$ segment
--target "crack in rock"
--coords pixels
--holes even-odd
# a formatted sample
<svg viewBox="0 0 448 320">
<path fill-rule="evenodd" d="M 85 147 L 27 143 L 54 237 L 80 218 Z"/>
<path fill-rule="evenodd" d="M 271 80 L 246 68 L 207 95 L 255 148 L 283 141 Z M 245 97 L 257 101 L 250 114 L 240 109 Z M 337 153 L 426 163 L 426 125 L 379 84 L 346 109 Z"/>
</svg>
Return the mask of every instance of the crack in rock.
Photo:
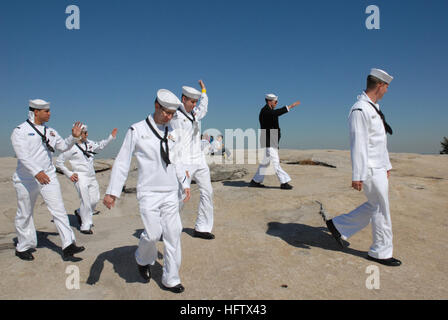
<svg viewBox="0 0 448 320">
<path fill-rule="evenodd" d="M 311 165 L 328 167 L 332 168 L 336 168 L 336 166 L 331 165 L 324 162 L 317 161 L 309 159 L 304 159 L 306 160 L 290 161 L 280 161 L 287 164 L 296 165 Z"/>
</svg>

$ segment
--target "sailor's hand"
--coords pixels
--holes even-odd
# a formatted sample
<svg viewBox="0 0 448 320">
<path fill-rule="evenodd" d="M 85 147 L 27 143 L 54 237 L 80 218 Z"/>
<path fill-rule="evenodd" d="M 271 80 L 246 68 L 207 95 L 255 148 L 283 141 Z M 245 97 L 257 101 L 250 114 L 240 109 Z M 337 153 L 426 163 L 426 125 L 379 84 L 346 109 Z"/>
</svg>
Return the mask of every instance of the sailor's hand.
<svg viewBox="0 0 448 320">
<path fill-rule="evenodd" d="M 118 131 L 117 128 L 114 128 L 111 133 L 111 135 L 115 138 L 116 138 L 117 132 Z"/>
<path fill-rule="evenodd" d="M 185 195 L 185 199 L 183 201 L 184 203 L 188 201 L 190 198 L 191 197 L 190 188 L 186 188 L 184 191 L 186 196 Z"/>
<path fill-rule="evenodd" d="M 387 173 L 387 177 L 389 180 L 390 174 L 390 170 L 388 170 Z"/>
<path fill-rule="evenodd" d="M 103 200 L 103 204 L 109 209 L 113 208 L 115 204 L 116 197 L 112 195 L 106 194 Z"/>
<path fill-rule="evenodd" d="M 199 80 L 199 85 L 200 85 L 202 90 L 206 90 L 206 88 L 204 82 L 201 80 Z"/>
<path fill-rule="evenodd" d="M 44 171 L 40 171 L 39 173 L 35 175 L 35 177 L 38 181 L 40 184 L 44 185 L 49 184 L 51 180 L 50 179 L 45 173 Z"/>
<path fill-rule="evenodd" d="M 363 181 L 352 181 L 352 186 L 355 190 L 360 191 L 362 191 L 363 183 Z"/>
<path fill-rule="evenodd" d="M 72 129 L 72 136 L 76 138 L 79 138 L 81 135 L 82 129 L 81 131 L 82 123 L 78 121 L 74 124 L 74 125 Z"/>
<path fill-rule="evenodd" d="M 70 178 L 71 181 L 73 182 L 77 182 L 78 180 L 78 176 L 75 172 Z"/>
<path fill-rule="evenodd" d="M 299 105 L 300 103 L 300 101 L 297 101 L 295 102 L 289 106 L 289 109 L 291 109 Z"/>
</svg>

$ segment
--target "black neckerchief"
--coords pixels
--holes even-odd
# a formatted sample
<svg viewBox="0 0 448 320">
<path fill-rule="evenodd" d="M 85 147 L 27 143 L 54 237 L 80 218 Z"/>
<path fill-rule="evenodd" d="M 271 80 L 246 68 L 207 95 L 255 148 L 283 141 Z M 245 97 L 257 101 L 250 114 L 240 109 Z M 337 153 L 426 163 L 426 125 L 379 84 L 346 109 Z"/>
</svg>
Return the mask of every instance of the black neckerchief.
<svg viewBox="0 0 448 320">
<path fill-rule="evenodd" d="M 49 144 L 49 139 L 46 138 L 46 128 L 44 125 L 44 134 L 43 134 L 36 128 L 32 122 L 27 119 L 26 122 L 38 133 L 41 138 L 43 143 L 46 145 L 47 149 L 51 152 L 55 152 L 54 148 Z"/>
<path fill-rule="evenodd" d="M 76 145 L 83 153 L 87 158 L 89 158 L 93 155 L 98 153 L 91 151 L 86 150 L 88 149 L 87 144 L 85 141 L 84 144 L 86 148 L 85 150 L 81 148 L 81 147 L 77 142 Z"/>
<path fill-rule="evenodd" d="M 191 119 L 185 111 L 180 107 L 177 109 L 186 116 L 185 117 L 193 123 L 194 123 L 195 119 L 195 117 L 193 113 L 190 113 L 193 118 Z"/>
<path fill-rule="evenodd" d="M 146 122 L 151 130 L 156 136 L 160 141 L 160 153 L 163 161 L 165 162 L 166 166 L 167 166 L 171 163 L 169 159 L 169 152 L 167 134 L 168 136 L 168 127 L 165 127 L 165 131 L 163 139 L 155 128 L 150 124 L 149 118 L 146 118 Z M 165 149 L 164 151 L 163 144 L 164 142 L 165 144 Z"/>
<path fill-rule="evenodd" d="M 375 110 L 379 115 L 381 118 L 386 132 L 392 135 L 393 133 L 392 129 L 386 121 L 384 114 L 379 110 L 378 110 L 374 104 L 369 101 L 367 101 Z"/>
</svg>

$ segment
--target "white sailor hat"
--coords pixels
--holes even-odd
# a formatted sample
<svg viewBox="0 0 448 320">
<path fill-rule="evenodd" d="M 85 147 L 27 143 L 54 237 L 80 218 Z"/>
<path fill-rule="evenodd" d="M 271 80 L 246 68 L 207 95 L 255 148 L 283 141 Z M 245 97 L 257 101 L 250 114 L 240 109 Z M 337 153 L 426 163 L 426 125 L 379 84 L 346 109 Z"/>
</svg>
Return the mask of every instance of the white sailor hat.
<svg viewBox="0 0 448 320">
<path fill-rule="evenodd" d="M 270 94 L 266 94 L 265 97 L 267 100 L 271 100 L 276 101 L 278 100 L 278 96 L 275 95 L 271 93 Z"/>
<path fill-rule="evenodd" d="M 166 89 L 159 89 L 157 93 L 157 100 L 160 105 L 165 108 L 171 110 L 176 110 L 181 106 L 183 105 L 176 95 L 174 94 L 170 91 Z"/>
<path fill-rule="evenodd" d="M 386 72 L 380 69 L 372 68 L 370 74 L 371 75 L 388 84 L 393 80 L 393 77 L 391 76 Z"/>
<path fill-rule="evenodd" d="M 183 86 L 182 89 L 182 94 L 190 98 L 198 100 L 200 98 L 201 94 L 201 92 L 194 88 L 193 87 Z"/>
<path fill-rule="evenodd" d="M 41 99 L 36 99 L 32 100 L 29 100 L 29 107 L 36 109 L 42 110 L 43 109 L 50 109 L 50 102 L 47 102 Z"/>
</svg>

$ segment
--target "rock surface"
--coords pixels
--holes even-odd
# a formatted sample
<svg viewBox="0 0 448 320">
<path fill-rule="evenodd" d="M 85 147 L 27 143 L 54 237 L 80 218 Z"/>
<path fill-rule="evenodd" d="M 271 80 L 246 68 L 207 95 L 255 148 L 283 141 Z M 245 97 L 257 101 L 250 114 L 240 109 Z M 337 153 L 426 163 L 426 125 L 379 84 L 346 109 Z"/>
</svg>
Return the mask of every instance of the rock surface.
<svg viewBox="0 0 448 320">
<path fill-rule="evenodd" d="M 279 150 L 283 168 L 292 178 L 293 190 L 280 190 L 277 178 L 269 174 L 265 179 L 266 190 L 247 187 L 257 168 L 257 163 L 233 164 L 230 159 L 221 164 L 230 167 L 220 173 L 225 180 L 213 183 L 215 216 L 214 228 L 215 240 L 207 241 L 192 237 L 199 198 L 198 185 L 192 185 L 192 198 L 184 207 L 181 217 L 184 229 L 182 236 L 182 262 L 180 274 L 186 292 L 178 295 L 160 289 L 163 260 L 163 242 L 158 243 L 160 256 L 152 270 L 154 279 L 148 284 L 143 283 L 137 272 L 134 255 L 143 226 L 140 218 L 135 194 L 122 194 L 114 209 L 108 210 L 100 203 L 97 208 L 102 212 L 94 217 L 94 235 L 81 234 L 73 212 L 80 204 L 75 188 L 66 177 L 58 175 L 67 211 L 79 245 L 84 245 L 87 249 L 79 255 L 83 260 L 76 263 L 63 261 L 61 257 L 60 239 L 42 198 L 38 197 L 34 212 L 34 220 L 38 233 L 38 244 L 34 262 L 25 262 L 14 256 L 16 197 L 11 178 L 17 162 L 12 158 L 1 158 L 0 183 L 0 299 L 264 299 L 448 299 L 447 249 L 448 205 L 448 155 L 391 154 L 391 162 L 394 167 L 390 181 L 390 200 L 394 237 L 394 256 L 404 261 L 400 268 L 389 268 L 367 261 L 365 257 L 371 243 L 371 228 L 367 227 L 349 240 L 350 246 L 342 252 L 329 234 L 320 214 L 320 202 L 329 216 L 348 212 L 365 201 L 365 196 L 351 188 L 350 152 L 334 150 Z M 366 288 L 367 277 L 366 268 L 371 265 L 378 266 L 380 273 L 380 290 L 370 290 Z M 75 264 L 80 270 L 80 290 L 70 290 L 66 288 L 67 268 Z M 110 170 L 97 173 L 102 199 L 109 180 Z M 310 159 L 332 165 L 337 168 L 312 165 L 290 165 L 285 162 L 297 162 Z M 131 187 L 135 186 L 137 174 L 134 163 L 126 184 Z M 244 177 L 236 179 L 231 170 L 242 168 L 248 170 Z M 106 164 L 112 164 L 113 160 L 101 160 Z"/>
</svg>

